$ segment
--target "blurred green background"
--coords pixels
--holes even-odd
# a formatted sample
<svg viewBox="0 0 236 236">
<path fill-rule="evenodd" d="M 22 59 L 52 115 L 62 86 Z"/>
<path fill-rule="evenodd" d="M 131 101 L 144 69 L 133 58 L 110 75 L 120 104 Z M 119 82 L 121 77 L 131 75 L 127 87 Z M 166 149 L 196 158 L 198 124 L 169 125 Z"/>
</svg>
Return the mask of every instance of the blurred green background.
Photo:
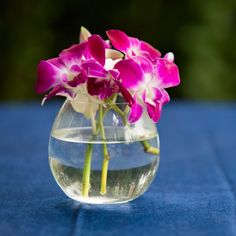
<svg viewBox="0 0 236 236">
<path fill-rule="evenodd" d="M 119 0 L 115 1 L 55 0 L 43 0 L 39 1 L 25 0 L 1 0 L 0 5 L 0 17 L 1 87 L 0 100 L 25 100 L 43 97 L 35 94 L 33 89 L 36 78 L 36 67 L 40 59 L 46 59 L 56 56 L 60 50 L 78 41 L 80 26 L 83 25 L 93 33 L 98 33 L 105 37 L 105 30 L 112 28 L 124 30 L 127 34 L 135 36 L 149 42 L 163 53 L 174 51 L 176 58 L 176 62 L 179 66 L 182 80 L 181 86 L 170 91 L 171 95 L 176 98 L 210 100 L 236 100 L 236 0 L 184 0 L 180 1 L 168 0 Z"/>
</svg>

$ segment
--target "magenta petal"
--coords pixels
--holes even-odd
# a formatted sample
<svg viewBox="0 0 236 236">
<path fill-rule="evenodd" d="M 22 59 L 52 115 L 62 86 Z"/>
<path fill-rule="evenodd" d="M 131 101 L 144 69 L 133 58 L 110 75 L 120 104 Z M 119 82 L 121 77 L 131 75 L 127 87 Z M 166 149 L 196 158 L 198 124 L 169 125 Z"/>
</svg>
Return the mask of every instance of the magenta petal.
<svg viewBox="0 0 236 236">
<path fill-rule="evenodd" d="M 165 89 L 154 88 L 156 89 L 154 89 L 155 97 L 153 100 L 153 102 L 158 103 L 160 103 L 164 105 L 165 104 L 169 102 L 170 100 L 170 99 L 169 95 Z"/>
<path fill-rule="evenodd" d="M 138 38 L 130 37 L 128 37 L 131 43 L 132 47 L 133 48 L 137 48 L 138 49 L 139 48 L 140 42 Z"/>
<path fill-rule="evenodd" d="M 159 59 L 157 63 L 157 77 L 160 81 L 162 88 L 166 88 L 173 87 L 179 85 L 180 81 L 179 72 L 177 65 L 170 61 L 166 59 L 161 58 L 163 59 Z"/>
<path fill-rule="evenodd" d="M 112 80 L 95 78 L 89 78 L 87 82 L 87 89 L 89 94 L 93 96 L 96 95 L 101 99 L 105 99 L 109 97 L 114 93 L 118 91 L 119 88 L 118 87 Z"/>
<path fill-rule="evenodd" d="M 55 58 L 54 58 L 47 60 L 47 62 L 54 65 L 58 68 L 61 69 L 65 68 L 65 64 L 60 60 L 61 59 L 57 57 Z"/>
<path fill-rule="evenodd" d="M 125 59 L 127 60 L 122 60 L 118 62 L 115 66 L 115 70 L 116 68 L 118 70 L 120 74 L 120 78 L 124 87 L 133 89 L 137 87 L 139 83 L 143 78 L 143 72 L 141 68 L 134 60 L 130 59 Z"/>
<path fill-rule="evenodd" d="M 98 63 L 93 60 L 88 60 L 90 61 L 86 61 L 81 64 L 81 68 L 87 73 L 88 77 L 102 78 L 106 78 L 107 76 L 107 71 Z"/>
<path fill-rule="evenodd" d="M 43 60 L 38 64 L 37 75 L 38 73 L 37 78 L 35 89 L 37 93 L 43 93 L 45 92 L 60 82 L 59 79 L 60 73 L 61 75 L 60 69 L 59 69 L 54 65 L 46 61 L 43 61 Z"/>
<path fill-rule="evenodd" d="M 132 107 L 134 103 L 134 99 L 133 98 L 129 92 L 119 81 L 115 80 L 114 81 L 117 85 L 119 88 L 119 90 L 125 100 L 129 105 L 131 107 Z"/>
<path fill-rule="evenodd" d="M 66 83 L 70 86 L 73 87 L 75 87 L 86 82 L 88 78 L 86 74 L 83 72 L 80 73 L 74 77 L 74 79 Z"/>
<path fill-rule="evenodd" d="M 63 50 L 59 55 L 59 57 L 64 64 L 69 68 L 75 64 L 78 64 L 81 60 L 83 54 L 86 48 L 87 42 L 82 42 L 82 43 L 74 45 L 73 45 L 67 49 Z"/>
<path fill-rule="evenodd" d="M 132 59 L 141 66 L 142 69 L 145 74 L 151 74 L 152 76 L 153 72 L 153 66 L 150 60 L 145 57 L 141 56 L 133 56 Z"/>
<path fill-rule="evenodd" d="M 108 37 L 110 41 L 114 48 L 123 52 L 126 53 L 130 50 L 131 46 L 131 45 L 130 41 L 128 37 L 123 31 L 117 30 L 110 30 L 106 31 Z"/>
<path fill-rule="evenodd" d="M 98 95 L 102 92 L 104 92 L 104 88 L 109 86 L 108 83 L 108 81 L 100 79 L 94 78 L 89 78 L 87 82 L 87 89 L 89 94 L 93 96 Z"/>
<path fill-rule="evenodd" d="M 109 40 L 102 41 L 104 42 L 105 49 L 111 49 L 111 45 Z"/>
<path fill-rule="evenodd" d="M 75 95 L 75 93 L 74 93 L 70 90 L 59 85 L 57 86 L 55 86 L 44 98 L 42 102 L 42 104 L 47 100 L 48 100 L 55 96 L 62 96 L 69 97 L 73 98 Z"/>
<path fill-rule="evenodd" d="M 92 57 L 97 61 L 103 66 L 104 66 L 105 62 L 105 43 L 101 37 L 97 35 L 92 35 L 92 36 L 88 38 L 88 45 L 89 51 Z"/>
<path fill-rule="evenodd" d="M 170 99 L 169 95 L 165 89 L 162 89 L 162 95 L 161 102 L 163 105 L 169 102 L 170 100 Z"/>
<path fill-rule="evenodd" d="M 141 117 L 143 110 L 142 106 L 139 103 L 135 102 L 130 109 L 130 114 L 129 112 L 128 120 L 130 123 L 134 123 L 135 122 Z"/>
<path fill-rule="evenodd" d="M 115 81 L 116 80 L 119 78 L 120 73 L 116 70 L 108 70 L 109 73 Z"/>
<path fill-rule="evenodd" d="M 156 103 L 158 102 L 162 102 L 161 101 L 163 97 L 163 91 L 162 90 L 166 91 L 163 89 L 155 88 L 153 89 L 155 96 L 155 97 L 153 101 Z"/>
<path fill-rule="evenodd" d="M 153 47 L 148 43 L 143 41 L 140 41 L 140 51 L 148 52 L 151 59 L 154 60 L 160 57 L 161 55 L 160 51 L 159 51 Z"/>
<path fill-rule="evenodd" d="M 151 105 L 153 104 L 146 103 L 148 113 L 150 118 L 155 122 L 156 122 L 160 119 L 162 104 L 156 103 L 156 105 Z"/>
<path fill-rule="evenodd" d="M 77 64 L 75 64 L 71 66 L 70 71 L 74 73 L 78 73 L 81 72 L 81 67 Z"/>
</svg>

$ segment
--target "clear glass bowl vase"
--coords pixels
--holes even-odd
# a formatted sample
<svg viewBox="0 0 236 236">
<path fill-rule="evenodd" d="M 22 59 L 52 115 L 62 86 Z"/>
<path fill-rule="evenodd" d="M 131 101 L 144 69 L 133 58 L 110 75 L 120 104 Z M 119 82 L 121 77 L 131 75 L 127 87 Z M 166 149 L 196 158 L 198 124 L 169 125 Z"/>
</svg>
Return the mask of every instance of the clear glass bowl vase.
<svg viewBox="0 0 236 236">
<path fill-rule="evenodd" d="M 107 204 L 127 202 L 133 200 L 141 195 L 147 190 L 155 176 L 159 165 L 159 139 L 156 126 L 144 111 L 140 120 L 133 124 L 127 123 L 124 115 L 127 110 L 127 104 L 123 103 L 105 104 L 97 104 L 94 108 L 94 104 L 88 103 L 72 103 L 66 99 L 55 120 L 51 133 L 49 144 L 49 162 L 52 173 L 56 181 L 65 194 L 76 201 L 94 204 Z M 81 109 L 90 109 L 96 111 L 95 116 L 87 117 L 81 113 Z"/>
</svg>

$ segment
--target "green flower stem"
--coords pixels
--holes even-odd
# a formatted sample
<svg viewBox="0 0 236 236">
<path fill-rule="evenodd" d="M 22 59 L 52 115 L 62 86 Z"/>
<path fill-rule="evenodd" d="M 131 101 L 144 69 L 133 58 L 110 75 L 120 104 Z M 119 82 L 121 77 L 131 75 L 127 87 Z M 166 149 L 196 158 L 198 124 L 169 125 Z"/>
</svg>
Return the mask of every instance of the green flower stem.
<svg viewBox="0 0 236 236">
<path fill-rule="evenodd" d="M 88 197 L 88 195 L 90 187 L 90 178 L 91 164 L 91 160 L 93 149 L 93 144 L 89 143 L 87 146 L 85 158 L 84 168 L 83 171 L 82 188 L 82 197 Z"/>
<path fill-rule="evenodd" d="M 90 186 L 90 179 L 91 165 L 91 161 L 93 149 L 93 144 L 88 142 L 85 157 L 84 167 L 83 169 L 82 186 L 82 197 L 88 197 Z M 97 134 L 97 127 L 96 123 L 95 116 L 91 116 L 92 132 L 93 136 Z M 91 139 L 92 141 L 92 138 Z"/>
<path fill-rule="evenodd" d="M 97 133 L 97 129 L 95 117 L 93 114 L 91 117 L 92 131 L 93 135 Z"/>
<path fill-rule="evenodd" d="M 150 153 L 155 155 L 159 155 L 160 154 L 160 150 L 150 145 L 148 141 L 144 140 L 146 141 L 140 141 L 140 142 L 143 146 L 145 152 Z"/>
<path fill-rule="evenodd" d="M 103 153 L 104 157 L 102 166 L 101 181 L 101 185 L 100 194 L 102 195 L 106 194 L 107 176 L 109 160 L 110 159 L 109 154 L 108 152 L 106 143 L 103 143 Z M 103 124 L 103 105 L 100 105 L 99 108 L 99 123 L 100 127 L 101 135 L 102 140 L 105 141 L 106 139 L 105 132 Z"/>
</svg>

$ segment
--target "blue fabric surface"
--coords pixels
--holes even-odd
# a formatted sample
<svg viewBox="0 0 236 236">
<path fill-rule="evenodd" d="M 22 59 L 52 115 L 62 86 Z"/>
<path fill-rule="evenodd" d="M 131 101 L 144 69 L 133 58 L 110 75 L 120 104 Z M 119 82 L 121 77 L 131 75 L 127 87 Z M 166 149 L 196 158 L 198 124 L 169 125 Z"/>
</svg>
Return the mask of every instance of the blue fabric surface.
<svg viewBox="0 0 236 236">
<path fill-rule="evenodd" d="M 167 106 L 164 110 L 161 121 L 158 125 L 161 142 L 161 162 L 158 174 L 150 189 L 140 198 L 129 203 L 121 205 L 100 206 L 96 205 L 81 205 L 70 200 L 64 195 L 55 182 L 51 174 L 48 163 L 47 152 L 48 138 L 53 120 L 61 104 L 49 103 L 42 107 L 35 103 L 15 104 L 0 104 L 0 111 L 0 235 L 15 235 L 19 236 L 36 235 L 115 235 L 156 235 L 160 236 L 185 235 L 199 235 L 230 236 L 236 235 L 236 128 L 236 103 L 217 104 L 206 103 L 176 102 Z"/>
</svg>

